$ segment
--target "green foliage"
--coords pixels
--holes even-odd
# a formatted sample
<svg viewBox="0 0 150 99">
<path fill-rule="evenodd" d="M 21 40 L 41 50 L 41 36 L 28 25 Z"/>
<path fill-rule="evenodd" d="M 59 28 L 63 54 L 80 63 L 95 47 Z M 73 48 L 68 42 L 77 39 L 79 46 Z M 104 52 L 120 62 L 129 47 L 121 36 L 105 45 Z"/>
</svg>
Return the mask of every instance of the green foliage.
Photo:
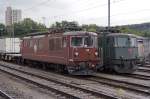
<svg viewBox="0 0 150 99">
<path fill-rule="evenodd" d="M 70 27 L 74 28 L 73 27 L 75 28 L 80 27 L 77 22 L 73 21 L 71 22 L 65 21 L 61 21 L 63 22 L 56 22 L 53 24 L 52 25 L 50 28 L 70 28 L 68 27 L 72 28 Z"/>
<path fill-rule="evenodd" d="M 120 26 L 121 30 L 121 31 L 125 32 L 129 32 L 140 36 L 150 37 L 150 23 L 143 23 L 141 24 L 136 24 L 130 25 Z"/>
<path fill-rule="evenodd" d="M 99 28 L 100 27 L 95 24 L 91 24 L 89 25 L 82 25 L 82 28 L 87 31 L 93 32 L 97 32 Z"/>
<path fill-rule="evenodd" d="M 14 24 L 14 28 L 15 36 L 21 36 L 25 35 L 29 33 L 36 32 L 40 32 L 47 31 L 47 29 L 45 25 L 38 23 L 34 21 L 29 18 L 27 18 L 22 21 L 18 23 L 16 23 Z"/>
<path fill-rule="evenodd" d="M 128 26 L 124 26 L 126 27 L 123 26 L 121 27 L 120 28 L 121 32 L 124 33 L 129 33 L 137 35 L 146 37 L 150 37 L 150 31 L 148 30 L 142 30 L 134 29 Z"/>
<path fill-rule="evenodd" d="M 4 36 L 8 35 L 6 28 L 4 24 L 0 23 L 0 36 Z"/>
<path fill-rule="evenodd" d="M 29 33 L 36 32 L 40 32 L 47 31 L 47 29 L 45 25 L 38 23 L 29 18 L 27 18 L 22 21 L 18 23 L 16 23 L 10 26 L 6 26 L 2 24 L 0 24 L 0 28 L 4 28 L 5 30 L 2 35 L 2 36 L 11 37 L 13 36 L 13 33 L 15 37 L 19 37 L 25 35 Z"/>
<path fill-rule="evenodd" d="M 0 35 L 5 36 L 12 36 L 14 30 L 15 37 L 16 36 L 21 36 L 25 35 L 29 33 L 36 32 L 41 32 L 48 31 L 48 30 L 45 25 L 38 23 L 29 18 L 27 18 L 22 21 L 18 23 L 16 23 L 11 26 L 5 26 L 4 24 L 0 24 Z M 80 26 L 76 21 L 70 21 L 72 22 L 66 21 L 62 21 L 60 22 L 56 22 L 53 24 L 52 24 L 50 28 L 71 28 L 69 27 L 74 28 L 81 28 L 86 31 L 96 32 L 100 32 L 106 29 L 106 27 L 101 27 L 95 24 L 91 24 L 87 25 L 85 24 Z M 125 33 L 130 33 L 135 34 L 141 36 L 150 37 L 150 23 L 146 23 L 142 24 L 138 24 L 130 25 L 120 26 L 114 27 L 118 30 L 120 30 L 120 32 Z"/>
</svg>

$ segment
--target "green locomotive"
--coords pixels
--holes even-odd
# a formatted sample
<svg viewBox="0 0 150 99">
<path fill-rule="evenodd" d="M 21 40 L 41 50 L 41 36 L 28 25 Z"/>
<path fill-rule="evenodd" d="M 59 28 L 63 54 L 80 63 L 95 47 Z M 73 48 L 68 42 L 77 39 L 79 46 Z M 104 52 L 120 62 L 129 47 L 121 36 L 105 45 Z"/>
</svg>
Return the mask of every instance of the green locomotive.
<svg viewBox="0 0 150 99">
<path fill-rule="evenodd" d="M 132 34 L 116 33 L 103 33 L 99 35 L 98 44 L 99 44 L 99 48 L 102 48 L 103 50 L 103 69 L 106 70 L 112 70 L 118 73 L 131 73 L 137 70 L 138 53 L 138 49 L 136 36 Z"/>
</svg>

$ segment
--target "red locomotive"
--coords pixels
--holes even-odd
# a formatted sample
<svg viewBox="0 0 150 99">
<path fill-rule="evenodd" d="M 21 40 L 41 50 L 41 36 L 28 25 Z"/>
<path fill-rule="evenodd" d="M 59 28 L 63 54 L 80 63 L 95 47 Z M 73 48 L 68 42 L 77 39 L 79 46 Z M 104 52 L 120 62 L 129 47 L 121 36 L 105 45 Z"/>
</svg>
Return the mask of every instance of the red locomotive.
<svg viewBox="0 0 150 99">
<path fill-rule="evenodd" d="M 41 33 L 33 33 L 26 36 L 22 39 L 21 48 L 21 52 L 23 61 L 25 62 L 29 62 L 37 64 L 43 64 L 43 66 L 47 66 L 55 68 L 57 70 L 62 71 L 66 71 L 70 74 L 77 75 L 91 75 L 98 67 L 102 65 L 102 60 L 100 60 L 98 51 L 97 38 L 97 34 L 92 32 L 78 31 L 72 31 L 70 32 L 66 32 L 60 33 L 62 32 L 53 33 L 49 32 Z"/>
</svg>

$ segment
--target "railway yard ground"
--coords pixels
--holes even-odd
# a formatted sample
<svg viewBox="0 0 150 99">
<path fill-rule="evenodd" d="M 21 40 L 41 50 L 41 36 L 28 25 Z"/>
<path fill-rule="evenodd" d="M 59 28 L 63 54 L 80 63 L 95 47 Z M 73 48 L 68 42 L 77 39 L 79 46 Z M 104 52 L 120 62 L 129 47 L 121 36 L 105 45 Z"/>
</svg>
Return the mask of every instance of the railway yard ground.
<svg viewBox="0 0 150 99">
<path fill-rule="evenodd" d="M 96 73 L 92 76 L 80 77 L 82 76 L 71 76 L 43 70 L 27 67 L 29 66 L 22 66 L 2 61 L 0 61 L 0 99 L 150 99 L 150 65 L 140 66 L 139 70 L 132 74 L 121 75 L 117 74 L 105 73 Z"/>
</svg>

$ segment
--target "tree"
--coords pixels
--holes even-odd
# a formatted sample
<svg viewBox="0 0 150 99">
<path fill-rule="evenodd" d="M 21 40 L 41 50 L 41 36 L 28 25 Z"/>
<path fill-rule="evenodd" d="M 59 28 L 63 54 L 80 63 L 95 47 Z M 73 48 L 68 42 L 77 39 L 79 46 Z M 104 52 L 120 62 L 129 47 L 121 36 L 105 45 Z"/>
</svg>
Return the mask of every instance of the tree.
<svg viewBox="0 0 150 99">
<path fill-rule="evenodd" d="M 14 26 L 14 30 L 15 36 L 21 36 L 25 35 L 29 33 L 36 32 L 40 32 L 47 31 L 47 29 L 45 25 L 38 23 L 29 18 L 27 18 L 22 21 L 18 23 L 16 23 L 12 26 Z"/>
<path fill-rule="evenodd" d="M 76 28 L 80 27 L 77 22 L 73 21 L 69 22 L 70 21 L 63 21 L 61 22 L 56 22 L 53 24 L 52 25 L 50 28 L 67 28 L 71 27 Z"/>
<path fill-rule="evenodd" d="M 0 36 L 6 36 L 7 34 L 6 28 L 4 24 L 0 23 Z"/>
<path fill-rule="evenodd" d="M 102 31 L 102 27 L 98 26 L 95 24 L 91 24 L 87 25 L 85 24 L 83 25 L 82 26 L 83 30 L 89 31 L 92 32 L 99 32 L 101 29 Z"/>
</svg>

